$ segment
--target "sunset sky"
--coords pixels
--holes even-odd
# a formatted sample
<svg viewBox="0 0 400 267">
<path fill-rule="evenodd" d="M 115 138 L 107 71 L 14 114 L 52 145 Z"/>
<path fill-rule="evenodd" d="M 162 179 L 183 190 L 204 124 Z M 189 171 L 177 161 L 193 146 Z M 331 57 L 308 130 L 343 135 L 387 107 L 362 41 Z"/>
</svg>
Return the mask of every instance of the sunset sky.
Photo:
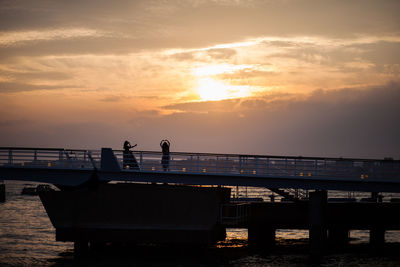
<svg viewBox="0 0 400 267">
<path fill-rule="evenodd" d="M 170 139 L 172 151 L 234 153 L 276 155 L 354 157 L 380 158 L 387 157 L 400 159 L 400 1 L 378 0 L 277 0 L 253 1 L 249 0 L 129 1 L 82 0 L 78 1 L 6 1 L 0 0 L 0 146 L 20 146 L 100 149 L 105 146 L 121 150 L 124 139 L 138 144 L 137 150 L 159 150 L 160 139 Z"/>
</svg>

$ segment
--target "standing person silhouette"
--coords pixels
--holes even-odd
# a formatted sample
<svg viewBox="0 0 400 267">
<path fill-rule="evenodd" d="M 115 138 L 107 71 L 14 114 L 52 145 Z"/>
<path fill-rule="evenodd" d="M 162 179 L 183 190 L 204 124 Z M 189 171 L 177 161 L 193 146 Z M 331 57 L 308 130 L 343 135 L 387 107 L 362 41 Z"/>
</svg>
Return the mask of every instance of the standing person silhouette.
<svg viewBox="0 0 400 267">
<path fill-rule="evenodd" d="M 170 142 L 167 140 L 162 140 L 160 143 L 160 145 L 162 149 L 162 158 L 161 163 L 164 171 L 166 171 L 169 169 L 170 151 Z"/>
<path fill-rule="evenodd" d="M 133 148 L 137 146 L 137 144 L 136 144 L 132 146 L 129 141 L 125 141 L 123 147 L 124 148 L 123 155 L 123 168 L 126 169 L 132 169 L 139 170 L 139 166 L 135 157 L 132 151 L 130 151 L 130 148 Z"/>
</svg>

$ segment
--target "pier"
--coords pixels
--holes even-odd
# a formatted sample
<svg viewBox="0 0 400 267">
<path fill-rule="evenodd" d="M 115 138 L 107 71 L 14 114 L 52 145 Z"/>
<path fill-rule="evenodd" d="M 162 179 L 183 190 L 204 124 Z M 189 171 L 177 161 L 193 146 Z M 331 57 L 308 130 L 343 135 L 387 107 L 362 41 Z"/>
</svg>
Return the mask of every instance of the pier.
<svg viewBox="0 0 400 267">
<path fill-rule="evenodd" d="M 301 229 L 310 231 L 310 243 L 313 247 L 312 250 L 316 251 L 327 248 L 335 249 L 344 249 L 347 245 L 349 241 L 349 230 L 370 230 L 370 245 L 376 249 L 381 248 L 384 244 L 384 235 L 386 230 L 400 230 L 400 220 L 398 213 L 400 210 L 400 203 L 380 202 L 335 202 L 333 201 L 327 202 L 326 197 L 326 192 L 320 191 L 310 193 L 310 199 L 306 201 L 292 202 L 264 202 L 242 203 L 237 205 L 236 208 L 232 206 L 226 208 L 222 219 L 227 226 L 235 228 L 248 228 L 249 245 L 257 247 L 272 248 L 275 244 L 275 231 L 278 229 Z"/>
<path fill-rule="evenodd" d="M 223 227 L 240 227 L 248 229 L 249 246 L 265 248 L 274 246 L 276 229 L 309 229 L 310 251 L 312 255 L 320 255 L 328 247 L 344 247 L 348 242 L 349 230 L 362 229 L 370 230 L 370 244 L 376 248 L 383 247 L 385 230 L 400 230 L 400 221 L 397 215 L 400 210 L 400 203 L 392 202 L 380 202 L 379 193 L 386 192 L 400 193 L 400 161 L 391 159 L 374 159 L 299 157 L 289 157 L 265 155 L 210 154 L 204 153 L 170 153 L 168 168 L 161 166 L 162 153 L 150 151 L 133 151 L 137 167 L 131 169 L 123 157 L 123 151 L 106 148 L 99 150 L 89 150 L 50 148 L 24 148 L 4 147 L 0 149 L 0 180 L 20 180 L 50 183 L 65 191 L 90 183 L 95 178 L 98 183 L 119 182 L 189 186 L 212 186 L 233 188 L 244 186 L 268 189 L 289 202 L 266 202 L 260 197 L 238 202 L 232 196 L 230 201 L 218 202 L 220 214 L 213 217 L 214 223 Z M 370 202 L 355 202 L 350 199 L 338 202 L 328 201 L 327 190 L 371 192 Z M 65 241 L 70 236 L 74 236 L 67 230 L 57 229 L 58 238 Z M 76 240 L 77 248 L 82 247 L 82 240 Z M 195 199 L 191 199 L 194 206 L 198 204 Z M 297 194 L 301 191 L 306 193 Z"/>
</svg>

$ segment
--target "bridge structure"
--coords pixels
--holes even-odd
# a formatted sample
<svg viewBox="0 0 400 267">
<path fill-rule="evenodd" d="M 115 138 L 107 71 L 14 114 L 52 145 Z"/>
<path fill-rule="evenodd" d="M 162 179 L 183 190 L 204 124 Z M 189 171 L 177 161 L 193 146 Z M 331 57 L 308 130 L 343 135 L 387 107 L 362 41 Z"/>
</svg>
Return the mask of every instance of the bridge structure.
<svg viewBox="0 0 400 267">
<path fill-rule="evenodd" d="M 246 186 L 265 188 L 276 188 L 315 190 L 330 190 L 376 192 L 400 192 L 400 161 L 391 159 L 327 158 L 321 157 L 300 157 L 261 155 L 191 153 L 170 152 L 168 164 L 164 169 L 161 163 L 162 153 L 153 151 L 134 151 L 131 158 L 124 161 L 123 151 L 106 148 L 99 150 L 68 149 L 60 148 L 40 148 L 0 147 L 0 180 L 22 180 L 48 183 L 60 186 L 76 186 L 87 181 L 95 171 L 99 179 L 105 181 L 122 181 L 172 183 L 198 185 Z"/>
<path fill-rule="evenodd" d="M 117 181 L 195 185 L 266 188 L 285 197 L 290 195 L 287 190 L 313 190 L 305 201 L 292 195 L 292 200 L 300 200 L 289 203 L 275 202 L 229 203 L 221 208 L 221 220 L 225 219 L 225 226 L 229 228 L 229 220 L 233 219 L 231 226 L 248 228 L 249 243 L 258 246 L 268 246 L 274 243 L 276 229 L 309 229 L 311 253 L 320 256 L 327 239 L 334 243 L 336 247 L 342 247 L 349 241 L 349 229 L 370 229 L 370 243 L 380 247 L 384 242 L 385 230 L 391 229 L 400 230 L 400 221 L 397 215 L 400 208 L 400 203 L 381 203 L 376 199 L 372 199 L 374 203 L 328 203 L 327 190 L 370 192 L 375 196 L 379 192 L 389 192 L 400 193 L 400 161 L 391 159 L 367 159 L 345 158 L 299 157 L 260 155 L 195 153 L 185 153 L 173 152 L 168 155 L 152 151 L 134 151 L 129 153 L 109 148 L 97 150 L 45 148 L 0 147 L 0 180 L 18 180 L 39 182 L 53 184 L 61 189 L 88 184 L 93 177 L 104 182 Z"/>
</svg>

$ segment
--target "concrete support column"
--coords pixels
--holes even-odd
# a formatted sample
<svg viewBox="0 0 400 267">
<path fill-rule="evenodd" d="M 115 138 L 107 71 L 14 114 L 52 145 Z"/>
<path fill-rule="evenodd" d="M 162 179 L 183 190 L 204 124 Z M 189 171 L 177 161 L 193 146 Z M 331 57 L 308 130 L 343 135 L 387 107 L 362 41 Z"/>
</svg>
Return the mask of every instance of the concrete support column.
<svg viewBox="0 0 400 267">
<path fill-rule="evenodd" d="M 106 247 L 106 243 L 104 242 L 95 242 L 91 241 L 90 244 L 90 248 L 89 246 L 90 253 L 92 253 L 96 255 L 102 255 L 102 253 L 104 253 Z"/>
<path fill-rule="evenodd" d="M 248 241 L 249 247 L 254 248 L 270 248 L 274 247 L 275 243 L 275 229 L 266 225 L 259 224 L 255 224 L 248 227 Z"/>
<path fill-rule="evenodd" d="M 371 192 L 371 200 L 374 202 L 380 202 L 380 204 L 383 200 L 383 196 L 378 193 L 380 192 Z"/>
<path fill-rule="evenodd" d="M 309 234 L 310 250 L 311 256 L 316 258 L 321 256 L 324 252 L 327 238 L 326 218 L 327 204 L 327 191 L 317 191 L 309 193 L 309 207 L 308 212 L 309 230 Z"/>
<path fill-rule="evenodd" d="M 4 183 L 0 183 L 0 202 L 5 202 L 6 200 L 6 192 L 5 185 Z"/>
<path fill-rule="evenodd" d="M 374 227 L 370 229 L 370 243 L 371 247 L 378 249 L 383 247 L 385 242 L 385 229 L 384 229 L 380 227 Z"/>
<path fill-rule="evenodd" d="M 78 241 L 74 241 L 74 256 L 77 258 L 83 257 L 88 254 L 89 250 L 89 243 L 88 241 L 80 240 L 76 240 Z"/>
<path fill-rule="evenodd" d="M 342 249 L 346 247 L 347 247 L 349 240 L 349 230 L 344 227 L 340 226 L 333 226 L 328 229 L 328 243 L 330 248 L 338 249 Z"/>
</svg>

